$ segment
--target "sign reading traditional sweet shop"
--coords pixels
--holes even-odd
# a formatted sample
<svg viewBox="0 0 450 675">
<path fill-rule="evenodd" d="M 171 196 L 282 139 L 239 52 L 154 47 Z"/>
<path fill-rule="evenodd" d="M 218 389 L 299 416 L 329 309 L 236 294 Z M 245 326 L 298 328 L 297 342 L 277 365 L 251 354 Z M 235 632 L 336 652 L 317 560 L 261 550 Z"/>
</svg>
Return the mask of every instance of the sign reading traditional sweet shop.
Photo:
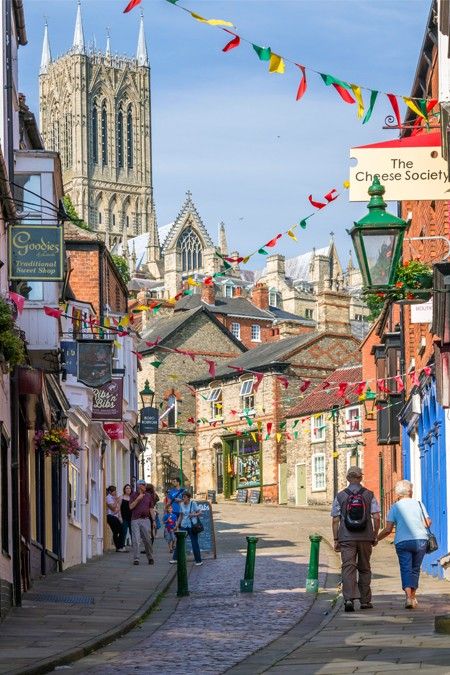
<svg viewBox="0 0 450 675">
<path fill-rule="evenodd" d="M 92 419 L 97 421 L 122 420 L 123 396 L 123 377 L 113 377 L 112 381 L 101 386 L 93 389 Z"/>
<path fill-rule="evenodd" d="M 11 225 L 9 229 L 9 279 L 16 280 L 57 281 L 64 279 L 64 251 L 63 228 L 58 226 L 27 225 Z"/>
</svg>

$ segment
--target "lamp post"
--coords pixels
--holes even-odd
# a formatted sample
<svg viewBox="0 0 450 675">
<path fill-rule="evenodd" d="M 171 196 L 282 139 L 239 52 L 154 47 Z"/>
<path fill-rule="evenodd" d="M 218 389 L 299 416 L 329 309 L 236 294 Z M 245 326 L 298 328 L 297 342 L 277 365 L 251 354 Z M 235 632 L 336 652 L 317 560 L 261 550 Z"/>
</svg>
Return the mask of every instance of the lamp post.
<svg viewBox="0 0 450 675">
<path fill-rule="evenodd" d="M 355 223 L 350 233 L 365 287 L 374 291 L 390 289 L 395 283 L 398 265 L 402 252 L 404 235 L 409 223 L 387 212 L 386 211 L 386 204 L 383 198 L 385 188 L 381 185 L 376 175 L 368 191 L 370 198 L 368 206 L 369 213 L 360 220 Z"/>
<path fill-rule="evenodd" d="M 184 442 L 186 438 L 186 432 L 180 428 L 176 433 L 179 441 L 179 461 L 180 483 L 182 487 L 183 485 L 183 448 Z"/>
<path fill-rule="evenodd" d="M 144 388 L 139 392 L 143 408 L 151 407 L 153 404 L 155 393 L 151 388 L 148 380 L 149 379 L 145 380 Z"/>
<path fill-rule="evenodd" d="M 376 393 L 369 388 L 371 387 L 367 387 L 366 392 L 362 394 L 359 398 L 360 401 L 363 402 L 366 418 L 367 419 L 373 419 L 375 410 L 376 398 Z"/>
</svg>

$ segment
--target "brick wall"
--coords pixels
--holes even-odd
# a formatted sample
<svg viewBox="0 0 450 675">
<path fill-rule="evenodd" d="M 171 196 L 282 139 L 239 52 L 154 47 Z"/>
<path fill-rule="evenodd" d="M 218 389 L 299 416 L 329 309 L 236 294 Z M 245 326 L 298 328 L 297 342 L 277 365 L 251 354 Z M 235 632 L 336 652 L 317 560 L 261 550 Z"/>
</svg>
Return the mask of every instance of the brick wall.
<svg viewBox="0 0 450 675">
<path fill-rule="evenodd" d="M 240 340 L 248 349 L 253 348 L 262 343 L 273 341 L 278 339 L 279 337 L 276 331 L 272 326 L 272 322 L 263 320 L 251 319 L 221 315 L 217 315 L 218 320 L 231 331 L 232 323 L 239 323 L 240 327 Z M 258 325 L 260 328 L 261 341 L 252 341 L 251 336 L 252 325 Z"/>
<path fill-rule="evenodd" d="M 68 249 L 68 255 L 70 259 L 71 271 L 69 282 L 72 290 L 77 300 L 91 303 L 98 315 L 100 311 L 100 300 L 99 293 L 100 283 L 99 254 L 97 249 L 78 249 Z"/>
</svg>

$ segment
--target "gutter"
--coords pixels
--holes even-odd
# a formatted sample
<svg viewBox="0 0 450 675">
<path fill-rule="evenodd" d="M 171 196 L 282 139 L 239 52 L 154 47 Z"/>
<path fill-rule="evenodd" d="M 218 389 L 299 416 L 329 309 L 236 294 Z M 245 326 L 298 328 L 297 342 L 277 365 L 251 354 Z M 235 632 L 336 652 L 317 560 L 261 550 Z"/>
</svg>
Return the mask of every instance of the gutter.
<svg viewBox="0 0 450 675">
<path fill-rule="evenodd" d="M 25 19 L 23 5 L 23 0 L 13 0 L 13 8 L 16 27 L 18 33 L 19 39 L 19 45 L 25 46 L 28 41 L 26 32 Z"/>
</svg>

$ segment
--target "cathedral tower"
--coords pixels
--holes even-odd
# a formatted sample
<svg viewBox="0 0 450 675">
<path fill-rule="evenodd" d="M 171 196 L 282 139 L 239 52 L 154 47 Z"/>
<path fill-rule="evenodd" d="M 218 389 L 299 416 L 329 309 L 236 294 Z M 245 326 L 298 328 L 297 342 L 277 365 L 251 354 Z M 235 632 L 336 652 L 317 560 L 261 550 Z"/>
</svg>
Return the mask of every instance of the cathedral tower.
<svg viewBox="0 0 450 675">
<path fill-rule="evenodd" d="M 142 15 L 140 22 L 136 55 L 132 58 L 112 53 L 109 35 L 104 53 L 85 45 L 80 1 L 78 1 L 73 42 L 69 52 L 52 61 L 47 25 L 45 29 L 40 72 L 40 109 L 41 129 L 46 148 L 60 152 L 64 186 L 81 218 L 102 235 L 109 246 L 147 231 L 155 221 L 153 210 L 151 142 L 150 71 Z"/>
</svg>

